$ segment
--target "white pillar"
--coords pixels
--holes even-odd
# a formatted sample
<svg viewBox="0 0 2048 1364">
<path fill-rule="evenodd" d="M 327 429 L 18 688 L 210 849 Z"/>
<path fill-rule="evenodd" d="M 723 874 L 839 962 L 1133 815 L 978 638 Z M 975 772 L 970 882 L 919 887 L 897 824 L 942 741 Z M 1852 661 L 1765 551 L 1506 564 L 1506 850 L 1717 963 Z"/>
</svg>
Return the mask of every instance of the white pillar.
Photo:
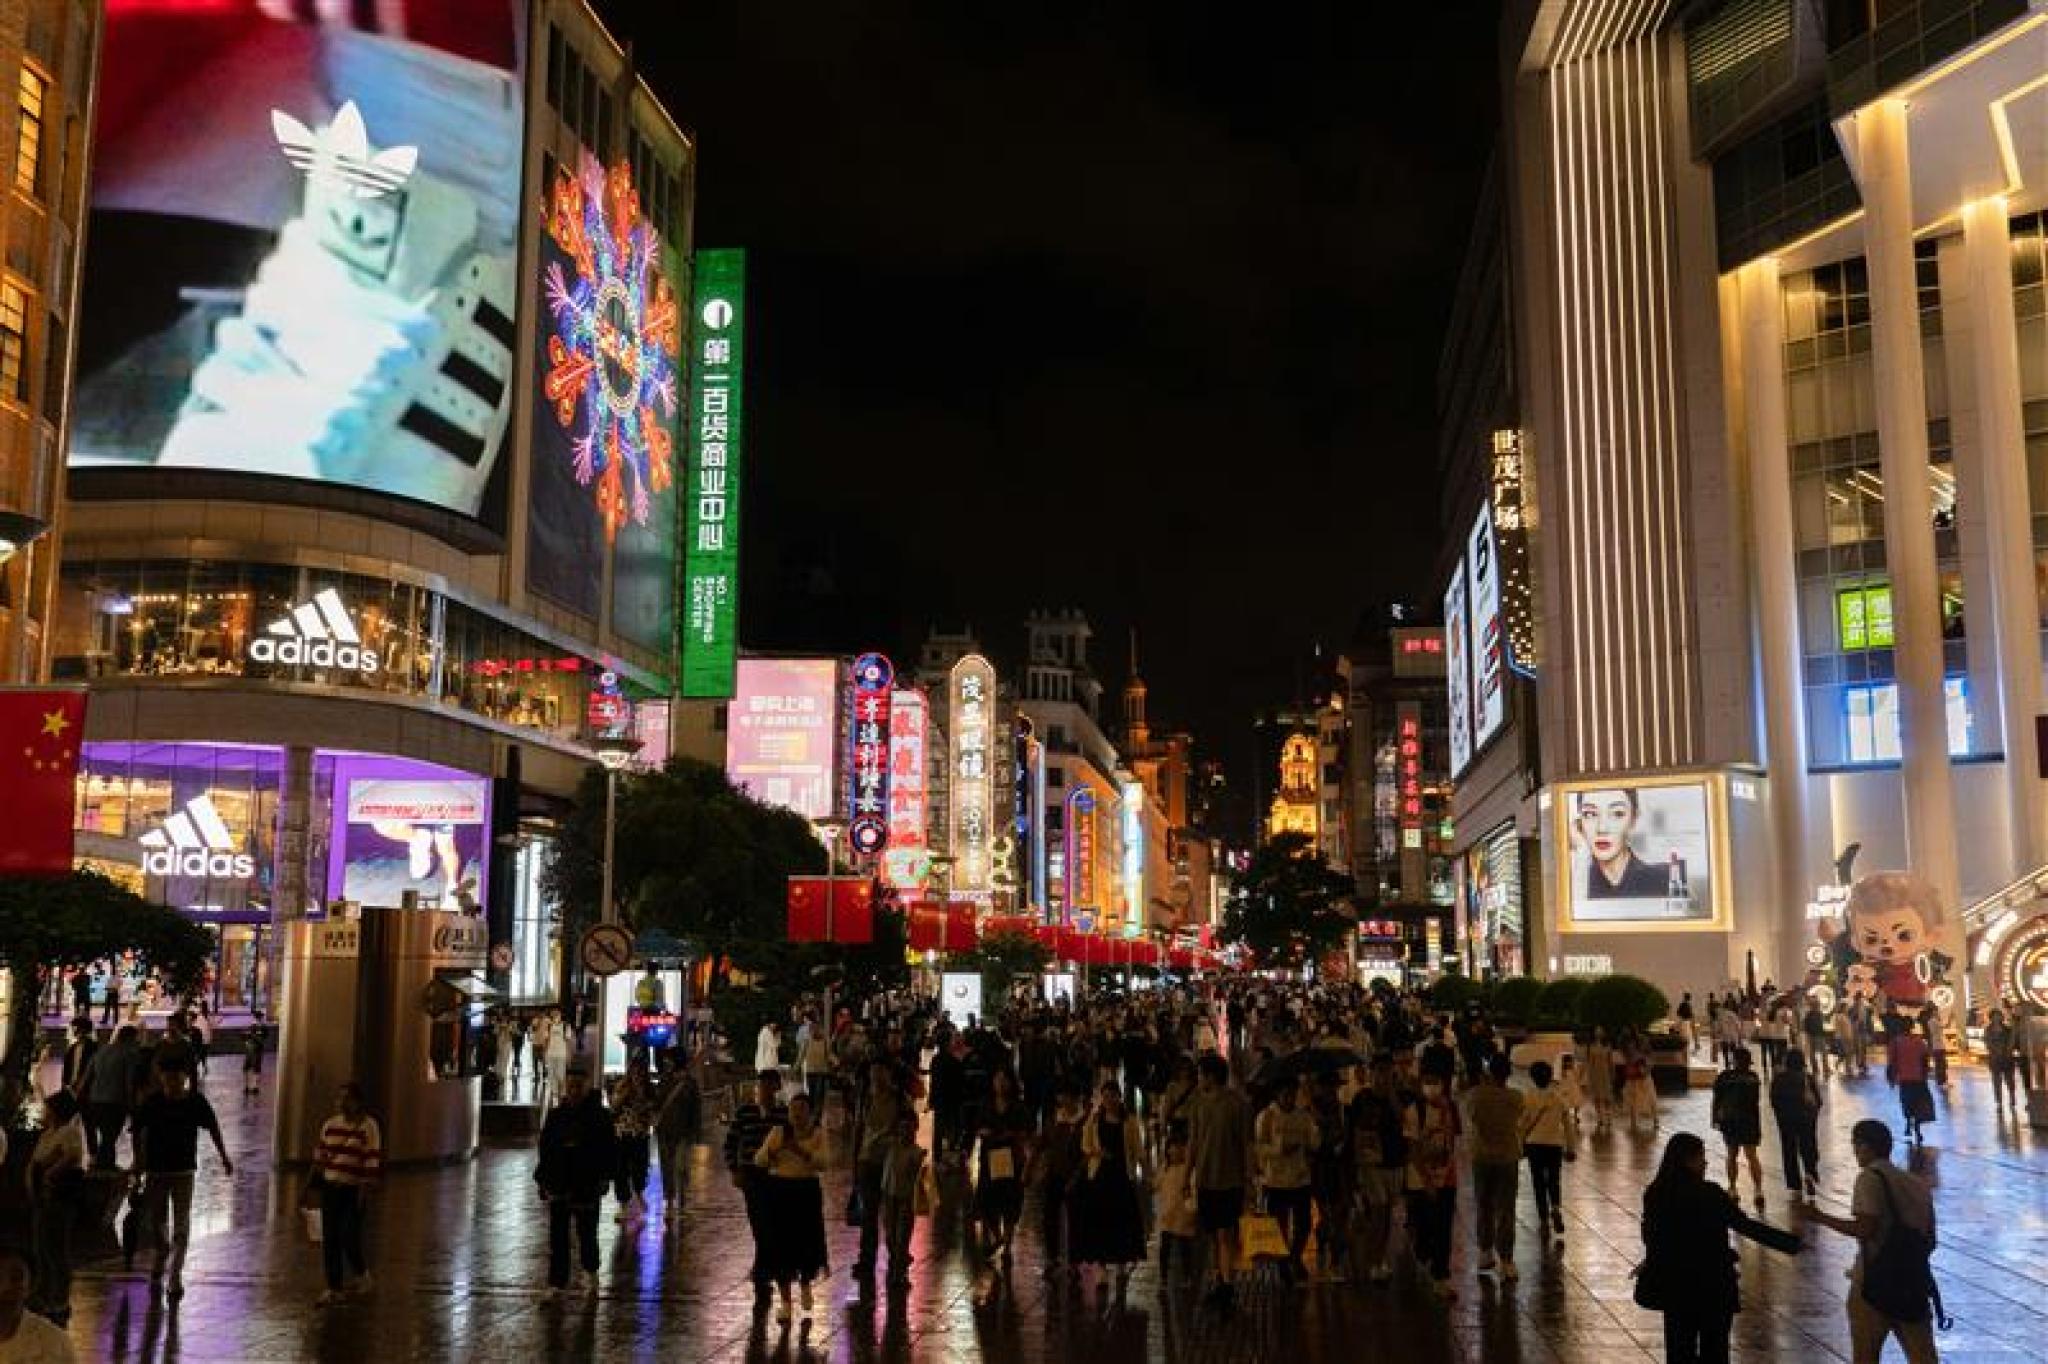
<svg viewBox="0 0 2048 1364">
<path fill-rule="evenodd" d="M 2034 717 L 2042 712 L 2043 679 L 2007 206 L 2002 196 L 1967 203 L 1962 213 L 1968 285 L 1970 362 L 1977 413 L 1993 617 L 1996 623 L 1995 666 L 2003 740 L 2014 880 L 2048 863 L 2048 811 L 2035 761 Z M 1993 648 L 1993 640 L 1971 637 L 1971 655 Z"/>
<path fill-rule="evenodd" d="M 1934 886 L 1950 916 L 1944 949 L 1961 962 L 1960 887 L 1951 769 L 1948 756 L 1943 650 L 1930 483 L 1924 367 L 1916 280 L 1906 103 L 1883 98 L 1855 114 L 1871 306 L 1873 375 L 1885 505 L 1885 539 L 1893 602 L 1895 674 L 1899 690 L 1906 843 L 1912 869 Z"/>
<path fill-rule="evenodd" d="M 1765 256 L 1738 272 L 1743 427 L 1747 458 L 1759 659 L 1763 696 L 1765 760 L 1769 778 L 1775 901 L 1770 919 L 1771 966 L 1781 979 L 1798 965 L 1787 956 L 1787 945 L 1798 943 L 1805 929 L 1804 906 L 1812 879 L 1805 864 L 1807 816 L 1807 757 L 1795 533 L 1783 363 L 1783 306 L 1777 260 Z"/>
</svg>

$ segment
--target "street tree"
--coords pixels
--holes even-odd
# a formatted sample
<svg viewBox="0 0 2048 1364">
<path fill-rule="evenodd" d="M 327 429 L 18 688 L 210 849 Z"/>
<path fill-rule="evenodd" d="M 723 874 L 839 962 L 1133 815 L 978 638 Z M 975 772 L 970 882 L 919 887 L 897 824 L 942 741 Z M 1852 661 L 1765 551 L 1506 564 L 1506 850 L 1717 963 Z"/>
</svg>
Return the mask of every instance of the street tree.
<svg viewBox="0 0 2048 1364">
<path fill-rule="evenodd" d="M 69 970 L 133 953 L 140 967 L 156 972 L 173 999 L 200 988 L 214 947 L 208 930 L 165 906 L 153 903 L 98 871 L 78 870 L 58 877 L 0 877 L 0 964 L 13 974 L 6 1053 L 0 1060 L 0 1101 L 11 1114 L 16 1100 L 26 1092 L 39 1042 L 39 1003 L 50 972 Z"/>
<path fill-rule="evenodd" d="M 1250 949 L 1261 966 L 1294 967 L 1318 960 L 1342 944 L 1354 921 L 1346 902 L 1356 889 L 1351 877 L 1332 869 L 1307 834 L 1287 833 L 1272 838 L 1252 855 L 1249 865 L 1233 887 L 1224 918 L 1223 938 Z"/>
<path fill-rule="evenodd" d="M 792 812 L 763 804 L 731 785 L 720 767 L 679 757 L 658 771 L 621 773 L 617 778 L 613 893 L 623 921 L 637 930 L 660 928 L 695 943 L 707 955 L 753 973 L 785 963 L 774 949 L 785 945 L 787 877 L 826 871 L 826 853 L 806 821 Z M 606 774 L 595 768 L 585 778 L 544 870 L 544 889 L 562 908 L 563 942 L 572 943 L 600 917 Z"/>
</svg>

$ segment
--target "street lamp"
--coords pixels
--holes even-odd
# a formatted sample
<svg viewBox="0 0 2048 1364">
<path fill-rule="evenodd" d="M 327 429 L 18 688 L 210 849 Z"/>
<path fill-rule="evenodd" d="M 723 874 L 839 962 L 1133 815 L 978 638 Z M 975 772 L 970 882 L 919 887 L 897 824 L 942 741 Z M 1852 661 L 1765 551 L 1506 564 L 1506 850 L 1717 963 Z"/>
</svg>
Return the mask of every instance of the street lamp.
<svg viewBox="0 0 2048 1364">
<path fill-rule="evenodd" d="M 606 735 L 596 739 L 591 745 L 594 755 L 605 772 L 606 795 L 601 876 L 600 921 L 606 924 L 616 923 L 618 918 L 614 895 L 614 865 L 617 777 L 637 753 L 640 746 L 633 740 L 622 735 Z M 600 978 L 598 1001 L 598 1029 L 599 1036 L 598 1071 L 601 1079 L 604 1067 L 605 1033 L 609 1017 L 609 978 Z"/>
</svg>

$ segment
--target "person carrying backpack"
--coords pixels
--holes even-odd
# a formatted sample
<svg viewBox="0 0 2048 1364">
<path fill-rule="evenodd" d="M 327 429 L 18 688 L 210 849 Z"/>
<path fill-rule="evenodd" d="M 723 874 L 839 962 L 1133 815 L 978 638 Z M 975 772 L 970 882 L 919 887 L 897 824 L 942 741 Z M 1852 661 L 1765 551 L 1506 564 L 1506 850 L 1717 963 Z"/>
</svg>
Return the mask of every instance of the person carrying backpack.
<svg viewBox="0 0 2048 1364">
<path fill-rule="evenodd" d="M 1921 1181 L 1891 1163 L 1893 1136 L 1886 1123 L 1868 1118 L 1855 1124 L 1851 1131 L 1852 1150 L 1860 1168 L 1853 1190 L 1850 1217 L 1839 1217 L 1814 1208 L 1807 1214 L 1815 1223 L 1858 1240 L 1859 1249 L 1846 1306 L 1854 1364 L 1878 1364 L 1887 1338 L 1897 1336 L 1909 1364 L 1935 1364 L 1939 1360 L 1933 1337 L 1934 1323 L 1948 1324 L 1928 1262 L 1936 1243 L 1936 1218 L 1930 1189 Z"/>
</svg>

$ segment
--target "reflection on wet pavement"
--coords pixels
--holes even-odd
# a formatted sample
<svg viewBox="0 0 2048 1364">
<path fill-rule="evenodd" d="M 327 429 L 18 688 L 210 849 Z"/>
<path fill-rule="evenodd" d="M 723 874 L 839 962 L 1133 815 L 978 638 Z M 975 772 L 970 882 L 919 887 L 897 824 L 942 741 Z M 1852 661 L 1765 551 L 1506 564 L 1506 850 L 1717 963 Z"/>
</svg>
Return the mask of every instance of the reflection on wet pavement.
<svg viewBox="0 0 2048 1364">
<path fill-rule="evenodd" d="M 544 1302 L 545 1227 L 528 1149 L 490 1149 L 463 1167 L 393 1173 L 369 1218 L 374 1291 L 336 1308 L 315 1308 L 321 1267 L 297 1214 L 298 1179 L 272 1174 L 266 1101 L 242 1102 L 219 1070 L 212 1087 L 239 1169 L 230 1183 L 204 1155 L 185 1301 L 174 1312 L 152 1303 L 144 1272 L 123 1273 L 117 1259 L 87 1267 L 76 1284 L 73 1335 L 85 1360 L 153 1362 L 444 1361 L 1086 1361 L 1090 1364 L 1278 1359 L 1638 1363 L 1662 1358 L 1660 1320 L 1632 1305 L 1629 1273 L 1639 1258 L 1638 1204 L 1664 1135 L 1684 1127 L 1710 1136 L 1703 1092 L 1666 1104 L 1662 1135 L 1599 1134 L 1565 1175 L 1569 1233 L 1562 1249 L 1539 1241 L 1524 1180 L 1518 1285 L 1505 1289 L 1474 1275 L 1469 1229 L 1459 1256 L 1459 1299 L 1447 1309 L 1403 1278 L 1390 1287 L 1254 1285 L 1229 1321 L 1160 1291 L 1151 1265 L 1138 1271 L 1124 1300 L 1043 1277 L 1028 1212 L 1013 1274 L 997 1281 L 972 1261 L 960 1233 L 956 1198 L 934 1224 L 919 1224 L 912 1290 L 879 1303 L 858 1303 L 847 1275 L 855 1232 L 829 1217 L 835 1276 L 811 1324 L 786 1330 L 752 1321 L 748 1232 L 712 1143 L 694 1149 L 684 1210 L 628 1231 L 604 1215 L 605 1260 L 595 1301 Z M 2040 1361 L 2048 1329 L 2048 1136 L 1992 1116 L 1985 1076 L 1961 1070 L 1924 1163 L 1936 1181 L 1944 1245 L 1935 1262 L 1956 1327 L 1939 1340 L 1945 1361 Z M 1745 1311 L 1736 1324 L 1736 1358 L 1830 1362 L 1848 1357 L 1843 1274 L 1853 1248 L 1843 1238 L 1816 1230 L 1807 1252 L 1793 1261 L 1742 1246 Z M 1860 1116 L 1896 1117 L 1882 1078 L 1831 1082 L 1823 1136 L 1823 1205 L 1844 1212 L 1851 1172 L 1845 1132 Z M 1767 1132 L 1768 1218 L 1791 1220 Z M 827 1189 L 827 1209 L 844 1206 L 844 1173 Z"/>
</svg>

